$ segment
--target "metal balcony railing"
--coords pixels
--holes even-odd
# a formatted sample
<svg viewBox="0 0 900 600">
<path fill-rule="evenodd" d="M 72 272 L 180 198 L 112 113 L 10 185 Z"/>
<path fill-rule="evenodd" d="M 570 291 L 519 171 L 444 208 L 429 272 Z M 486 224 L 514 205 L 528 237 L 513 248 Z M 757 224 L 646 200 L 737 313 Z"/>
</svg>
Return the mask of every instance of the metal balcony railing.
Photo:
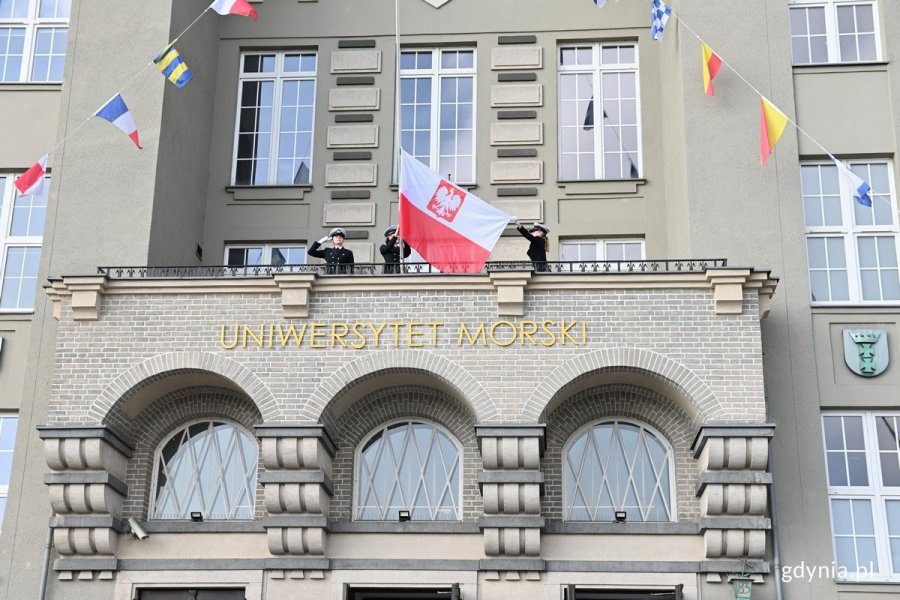
<svg viewBox="0 0 900 600">
<path fill-rule="evenodd" d="M 386 272 L 386 265 L 379 263 L 359 263 L 352 265 L 327 265 L 323 264 L 228 266 L 99 266 L 98 273 L 112 279 L 204 279 L 227 278 L 266 278 L 281 274 L 297 274 L 310 273 L 329 276 L 364 276 L 401 277 L 432 275 L 455 275 L 471 273 L 440 271 L 427 263 L 406 263 Z M 702 272 L 708 269 L 727 267 L 727 259 L 667 259 L 663 260 L 628 261 L 560 261 L 535 264 L 530 261 L 495 261 L 486 263 L 479 273 L 518 271 L 534 271 L 536 275 L 632 274 Z"/>
</svg>

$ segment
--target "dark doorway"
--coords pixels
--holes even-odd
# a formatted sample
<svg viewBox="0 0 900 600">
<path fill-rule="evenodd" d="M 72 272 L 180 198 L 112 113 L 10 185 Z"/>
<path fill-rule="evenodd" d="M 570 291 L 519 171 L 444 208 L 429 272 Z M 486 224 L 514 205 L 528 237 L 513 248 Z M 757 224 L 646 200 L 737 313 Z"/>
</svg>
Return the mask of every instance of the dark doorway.
<svg viewBox="0 0 900 600">
<path fill-rule="evenodd" d="M 138 600 L 245 600 L 245 589 L 181 589 L 150 589 L 140 590 L 138 596 Z"/>
<path fill-rule="evenodd" d="M 346 596 L 347 600 L 461 600 L 458 583 L 451 586 L 430 588 L 349 588 Z"/>
<path fill-rule="evenodd" d="M 583 588 L 572 585 L 567 586 L 564 600 L 683 600 L 683 584 L 679 584 L 670 590 L 655 589 L 651 590 L 631 589 L 596 589 Z"/>
</svg>

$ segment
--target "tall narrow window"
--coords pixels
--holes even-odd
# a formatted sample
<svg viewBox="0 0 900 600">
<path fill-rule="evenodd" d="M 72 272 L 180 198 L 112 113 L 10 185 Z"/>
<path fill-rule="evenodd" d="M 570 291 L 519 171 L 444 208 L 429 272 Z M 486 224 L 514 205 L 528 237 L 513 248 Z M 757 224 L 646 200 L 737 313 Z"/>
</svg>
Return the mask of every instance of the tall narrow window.
<svg viewBox="0 0 900 600">
<path fill-rule="evenodd" d="M 672 482 L 672 459 L 671 450 L 661 437 L 643 425 L 617 420 L 595 424 L 580 431 L 567 443 L 563 455 L 565 519 L 572 521 L 614 521 L 615 511 L 626 511 L 628 521 L 671 521 L 675 515 Z"/>
<path fill-rule="evenodd" d="M 154 519 L 188 519 L 191 512 L 202 512 L 204 519 L 252 519 L 254 514 L 257 472 L 258 445 L 254 437 L 242 428 L 232 423 L 212 421 L 203 421 L 190 424 L 178 430 L 163 443 L 157 452 L 155 463 L 154 503 L 150 511 Z"/>
<path fill-rule="evenodd" d="M 18 416 L 7 414 L 0 414 L 0 526 L 2 526 L 5 509 L 11 481 L 11 473 Z"/>
<path fill-rule="evenodd" d="M 639 178 L 641 173 L 639 92 L 637 47 L 632 44 L 591 44 L 559 48 L 559 180 L 566 181 Z"/>
<path fill-rule="evenodd" d="M 876 3 L 872 1 L 846 0 L 790 0 L 790 28 L 793 60 L 794 64 L 837 63 L 863 62 L 880 60 L 881 55 Z"/>
<path fill-rule="evenodd" d="M 47 178 L 40 194 L 23 196 L 19 194 L 13 183 L 15 176 L 0 176 L 0 312 L 29 311 L 33 310 L 38 278 L 38 271 L 50 182 Z"/>
<path fill-rule="evenodd" d="M 416 421 L 403 421 L 389 424 L 378 429 L 362 445 L 356 461 L 357 481 L 355 516 L 357 520 L 373 520 L 396 521 L 400 510 L 408 510 L 412 520 L 434 521 L 439 520 L 462 520 L 461 495 L 461 447 L 443 428 L 431 423 Z"/>
<path fill-rule="evenodd" d="M 63 73 L 71 0 L 0 0 L 0 82 L 62 82 Z"/>
<path fill-rule="evenodd" d="M 459 183 L 475 183 L 475 113 L 474 109 L 475 89 L 475 51 L 471 49 L 433 49 L 401 52 L 400 112 L 401 146 L 405 151 L 445 177 Z"/>
<path fill-rule="evenodd" d="M 317 57 L 315 53 L 282 51 L 244 53 L 241 58 L 239 101 L 235 139 L 235 151 L 233 181 L 235 185 L 273 186 L 310 185 L 311 179 Z"/>
<path fill-rule="evenodd" d="M 801 166 L 801 186 L 803 195 L 811 298 L 814 303 L 885 303 L 900 300 L 900 270 L 898 266 L 900 227 L 898 223 L 896 198 L 890 162 L 851 163 L 851 169 L 871 185 L 872 207 L 864 206 L 855 200 L 846 182 L 839 177 L 836 165 L 829 163 L 806 163 Z"/>
<path fill-rule="evenodd" d="M 824 413 L 823 418 L 823 430 L 825 446 L 829 501 L 835 561 L 838 578 L 900 581 L 900 435 L 900 413 L 860 412 L 856 413 Z"/>
</svg>

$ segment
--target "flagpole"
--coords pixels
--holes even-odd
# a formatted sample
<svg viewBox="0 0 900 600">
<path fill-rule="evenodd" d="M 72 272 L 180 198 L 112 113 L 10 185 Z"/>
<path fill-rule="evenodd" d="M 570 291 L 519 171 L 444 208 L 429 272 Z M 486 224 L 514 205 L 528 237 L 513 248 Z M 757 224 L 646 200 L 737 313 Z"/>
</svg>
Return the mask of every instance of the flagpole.
<svg viewBox="0 0 900 600">
<path fill-rule="evenodd" d="M 401 82 L 400 72 L 401 66 L 401 53 L 399 19 L 399 0 L 394 0 L 395 16 L 395 109 L 395 138 L 394 142 L 395 146 L 397 171 L 399 185 L 402 172 L 401 127 L 401 104 L 400 100 L 401 88 L 400 90 Z M 402 209 L 402 201 L 400 197 L 400 190 L 398 184 L 398 223 L 397 234 L 399 249 L 400 273 L 404 272 L 405 263 L 404 254 L 404 244 L 399 224 L 403 220 L 399 217 Z"/>
</svg>

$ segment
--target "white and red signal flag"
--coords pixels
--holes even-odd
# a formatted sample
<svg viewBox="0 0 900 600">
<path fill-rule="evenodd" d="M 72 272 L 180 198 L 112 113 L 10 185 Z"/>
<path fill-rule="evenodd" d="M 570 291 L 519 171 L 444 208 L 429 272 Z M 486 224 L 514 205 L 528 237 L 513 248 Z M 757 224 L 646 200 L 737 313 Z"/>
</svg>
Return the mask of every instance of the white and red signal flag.
<svg viewBox="0 0 900 600">
<path fill-rule="evenodd" d="M 510 220 L 510 216 L 448 181 L 405 152 L 401 152 L 401 160 L 398 237 L 413 248 L 428 262 L 443 272 L 477 273 L 482 270 L 494 246 Z"/>
<path fill-rule="evenodd" d="M 27 170 L 15 180 L 14 184 L 21 195 L 37 195 L 42 192 L 46 171 L 46 166 L 48 159 L 48 155 L 44 155 L 41 159 Z"/>
<path fill-rule="evenodd" d="M 251 6 L 247 0 L 214 0 L 209 8 L 221 15 L 227 15 L 232 14 L 251 17 L 254 21 L 258 19 L 258 12 Z"/>
</svg>

